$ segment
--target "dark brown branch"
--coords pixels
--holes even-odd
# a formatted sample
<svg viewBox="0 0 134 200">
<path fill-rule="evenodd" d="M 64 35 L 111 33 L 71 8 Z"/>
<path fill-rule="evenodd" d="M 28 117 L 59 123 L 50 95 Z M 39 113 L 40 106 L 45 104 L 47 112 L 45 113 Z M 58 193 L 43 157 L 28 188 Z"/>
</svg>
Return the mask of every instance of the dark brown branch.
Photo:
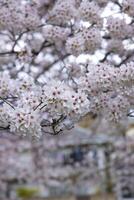
<svg viewBox="0 0 134 200">
<path fill-rule="evenodd" d="M 0 56 L 10 55 L 14 54 L 18 54 L 19 53 L 13 50 L 5 52 L 0 52 Z"/>
<path fill-rule="evenodd" d="M 99 62 L 103 63 L 104 62 L 108 59 L 106 58 L 113 52 L 107 52 L 104 57 L 103 59 L 99 60 Z"/>
<path fill-rule="evenodd" d="M 126 58 L 121 61 L 120 64 L 116 65 L 116 67 L 120 67 L 122 64 L 126 64 L 129 59 L 134 55 L 134 51 L 131 52 L 131 53 L 126 56 Z"/>
<path fill-rule="evenodd" d="M 7 104 L 12 108 L 15 110 L 15 107 L 7 100 L 1 97 L 0 98 L 1 100 Z"/>
</svg>

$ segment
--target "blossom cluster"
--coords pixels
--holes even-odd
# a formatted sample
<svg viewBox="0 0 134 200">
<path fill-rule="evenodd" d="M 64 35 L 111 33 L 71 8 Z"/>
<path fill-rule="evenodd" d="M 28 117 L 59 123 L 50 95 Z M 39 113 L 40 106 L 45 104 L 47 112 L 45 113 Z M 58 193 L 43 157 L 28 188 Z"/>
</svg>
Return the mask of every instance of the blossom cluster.
<svg viewBox="0 0 134 200">
<path fill-rule="evenodd" d="M 54 43 L 56 45 L 57 43 L 57 45 L 61 43 L 61 44 L 66 41 L 68 37 L 71 33 L 71 30 L 69 28 L 65 28 L 58 26 L 46 25 L 43 29 L 43 35 L 45 40 L 51 43 Z"/>
<path fill-rule="evenodd" d="M 83 0 L 80 5 L 79 10 L 80 15 L 81 17 L 84 21 L 88 21 L 92 24 L 94 24 L 94 23 L 98 25 L 99 27 L 102 23 L 102 19 L 100 18 L 101 10 L 98 4 L 96 3 L 98 2 L 93 1 Z"/>
<path fill-rule="evenodd" d="M 86 94 L 80 91 L 76 91 L 72 89 L 66 84 L 59 81 L 53 81 L 49 82 L 45 85 L 43 87 L 35 85 L 34 81 L 29 77 L 24 79 L 16 80 L 9 79 L 9 80 L 6 86 L 6 92 L 4 86 L 5 82 L 1 80 L 1 97 L 0 95 L 1 101 L 1 117 L 0 121 L 1 123 L 1 127 L 6 128 L 10 128 L 11 132 L 21 133 L 25 135 L 29 133 L 29 135 L 38 136 L 42 135 L 41 134 L 43 126 L 45 132 L 47 127 L 52 127 L 55 134 L 65 128 L 69 128 L 71 123 L 72 124 L 78 120 L 81 116 L 87 114 L 88 108 L 90 104 L 88 98 Z M 1 73 L 1 77 L 5 78 L 5 75 Z M 11 80 L 13 86 L 11 88 Z"/>
<path fill-rule="evenodd" d="M 30 30 L 35 28 L 41 24 L 40 18 L 38 14 L 38 11 L 35 6 L 31 3 L 25 3 L 24 5 L 23 1 L 7 0 L 9 1 L 3 0 L 0 3 L 1 10 L 0 11 L 0 30 L 8 30 L 17 34 L 27 30 Z"/>
<path fill-rule="evenodd" d="M 116 122 L 123 121 L 127 116 L 131 108 L 134 104 L 133 97 L 133 85 L 134 79 L 133 62 L 123 65 L 119 68 L 112 67 L 107 64 L 101 64 L 95 65 L 88 63 L 87 72 L 80 76 L 76 76 L 76 86 L 74 89 L 66 82 L 53 80 L 49 81 L 43 86 L 35 84 L 32 78 L 28 77 L 27 78 L 14 80 L 9 78 L 6 83 L 2 79 L 6 76 L 1 72 L 1 102 L 0 117 L 1 127 L 6 128 L 10 128 L 10 131 L 27 135 L 40 136 L 44 130 L 44 132 L 51 132 L 56 134 L 65 129 L 71 128 L 74 123 L 78 122 L 80 118 L 88 113 L 94 113 L 96 114 L 103 113 L 106 119 L 112 122 Z M 12 82 L 13 87 L 10 86 Z"/>
<path fill-rule="evenodd" d="M 64 25 L 73 19 L 75 19 L 77 15 L 77 11 L 75 7 L 75 0 L 67 0 L 61 1 L 63 0 L 57 0 L 52 9 L 48 14 L 47 19 L 49 22 L 49 23 L 57 25 Z"/>
<path fill-rule="evenodd" d="M 23 0 L 19 1 L 11 0 L 0 0 L 0 34 L 0 45 L 2 46 L 0 53 L 1 70 L 0 77 L 0 121 L 1 127 L 10 129 L 13 132 L 39 136 L 43 131 L 56 134 L 65 128 L 71 128 L 75 122 L 78 122 L 81 117 L 90 112 L 97 114 L 103 113 L 108 120 L 117 122 L 126 118 L 129 114 L 129 110 L 133 108 L 133 74 L 133 55 L 134 51 L 133 38 L 134 31 L 133 20 L 133 0 L 127 0 L 120 1 L 116 0 L 109 1 L 105 0 L 81 0 L 33 0 L 29 1 Z M 105 16 L 107 9 L 112 13 L 116 10 L 116 14 L 111 16 Z M 81 61 L 87 64 L 81 64 L 80 58 L 86 58 L 84 56 L 88 56 L 87 63 L 85 59 Z"/>
<path fill-rule="evenodd" d="M 93 28 L 95 27 L 87 29 L 86 28 L 79 32 L 75 35 L 73 37 L 69 37 L 66 44 L 66 49 L 68 53 L 78 56 L 76 55 L 79 55 L 84 52 L 90 53 L 94 53 L 94 51 L 101 47 L 101 41 L 102 39 L 100 31 L 98 28 Z"/>
<path fill-rule="evenodd" d="M 134 103 L 132 95 L 133 91 L 133 72 L 134 74 L 133 67 L 133 62 L 131 62 L 126 65 L 122 65 L 120 68 L 116 68 L 108 65 L 107 63 L 103 64 L 94 65 L 90 64 L 88 66 L 88 72 L 86 73 L 78 79 L 78 84 L 82 90 L 84 90 L 88 95 L 91 102 L 91 107 L 90 107 L 93 113 L 95 113 L 99 112 L 103 113 L 105 117 L 107 120 L 117 122 L 121 120 L 126 119 L 126 117 Z"/>
<path fill-rule="evenodd" d="M 125 20 L 117 18 L 109 17 L 107 20 L 107 28 L 111 37 L 117 39 L 124 39 L 128 37 L 132 34 L 132 27 L 128 24 L 126 24 Z"/>
</svg>

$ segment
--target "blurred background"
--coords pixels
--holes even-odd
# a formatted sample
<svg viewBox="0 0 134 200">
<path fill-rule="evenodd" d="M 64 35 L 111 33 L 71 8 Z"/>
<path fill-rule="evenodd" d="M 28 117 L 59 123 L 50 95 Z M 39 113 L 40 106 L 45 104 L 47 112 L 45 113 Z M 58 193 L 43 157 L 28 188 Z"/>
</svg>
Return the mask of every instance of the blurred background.
<svg viewBox="0 0 134 200">
<path fill-rule="evenodd" d="M 91 116 L 87 115 L 75 128 L 68 132 L 64 132 L 55 136 L 45 135 L 39 140 L 27 140 L 5 132 L 1 134 L 0 147 L 0 200 L 26 200 L 73 200 L 134 200 L 134 126 L 133 121 L 129 120 L 126 124 L 112 128 L 112 126 L 101 117 Z"/>
</svg>

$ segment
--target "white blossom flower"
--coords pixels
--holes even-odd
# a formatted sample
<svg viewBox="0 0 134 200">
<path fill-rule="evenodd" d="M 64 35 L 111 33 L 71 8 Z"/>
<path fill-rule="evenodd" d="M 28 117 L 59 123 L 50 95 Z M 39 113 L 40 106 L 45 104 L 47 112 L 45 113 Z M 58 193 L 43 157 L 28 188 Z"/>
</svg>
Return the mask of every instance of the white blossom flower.
<svg viewBox="0 0 134 200">
<path fill-rule="evenodd" d="M 32 109 L 27 107 L 19 108 L 16 107 L 15 110 L 10 113 L 10 120 L 11 118 L 10 128 L 11 132 L 16 132 L 25 136 L 27 135 L 29 136 L 33 136 L 40 137 L 41 135 L 41 128 L 40 124 L 41 120 L 39 112 L 36 110 L 32 110 Z"/>
</svg>

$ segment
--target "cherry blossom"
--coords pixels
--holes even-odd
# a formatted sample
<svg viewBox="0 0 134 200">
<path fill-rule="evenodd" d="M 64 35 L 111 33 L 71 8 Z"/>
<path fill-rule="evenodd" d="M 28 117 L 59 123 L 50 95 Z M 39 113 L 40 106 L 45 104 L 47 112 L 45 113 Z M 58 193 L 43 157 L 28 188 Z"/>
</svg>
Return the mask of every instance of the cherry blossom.
<svg viewBox="0 0 134 200">
<path fill-rule="evenodd" d="M 134 103 L 133 93 L 134 89 L 133 85 L 134 51 L 133 37 L 134 31 L 133 20 L 133 3 L 131 0 L 115 1 L 97 0 L 93 1 L 83 0 L 42 0 L 38 1 L 34 0 L 29 1 L 23 0 L 19 1 L 11 0 L 5 1 L 0 1 L 1 10 L 0 11 L 0 46 L 1 44 L 0 57 L 1 68 L 0 77 L 0 117 L 1 129 L 7 130 L 15 133 L 32 137 L 39 137 L 44 133 L 56 134 L 60 133 L 66 129 L 70 129 L 82 119 L 86 114 L 103 115 L 107 121 L 118 124 L 127 119 L 133 109 Z"/>
</svg>

